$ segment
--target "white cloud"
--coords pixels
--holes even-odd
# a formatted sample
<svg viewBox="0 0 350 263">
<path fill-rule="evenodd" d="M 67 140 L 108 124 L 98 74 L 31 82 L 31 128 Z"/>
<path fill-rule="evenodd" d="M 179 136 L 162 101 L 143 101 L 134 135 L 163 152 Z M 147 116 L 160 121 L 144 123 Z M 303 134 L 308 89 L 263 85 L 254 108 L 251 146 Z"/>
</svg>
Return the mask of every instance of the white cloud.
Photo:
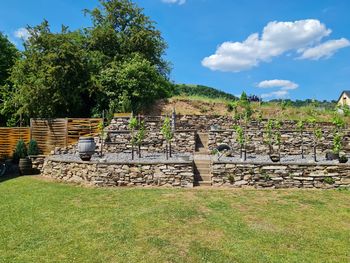
<svg viewBox="0 0 350 263">
<path fill-rule="evenodd" d="M 300 57 L 300 59 L 307 59 L 318 60 L 322 58 L 328 58 L 330 57 L 340 49 L 350 46 L 350 41 L 344 38 L 340 38 L 342 39 L 334 40 L 330 40 L 321 44 L 317 46 L 305 49 Z"/>
<path fill-rule="evenodd" d="M 257 87 L 262 88 L 274 88 L 279 87 L 285 90 L 293 90 L 298 88 L 299 86 L 299 85 L 293 82 L 288 80 L 283 80 L 276 79 L 272 80 L 267 80 L 260 82 L 257 86 Z"/>
<path fill-rule="evenodd" d="M 26 41 L 30 36 L 30 34 L 26 28 L 21 28 L 17 29 L 14 33 L 14 35 L 15 37 Z"/>
<path fill-rule="evenodd" d="M 262 62 L 269 62 L 273 58 L 288 52 L 297 52 L 302 53 L 319 44 L 321 40 L 331 34 L 331 30 L 318 20 L 312 19 L 302 20 L 292 22 L 278 22 L 276 21 L 268 23 L 264 28 L 261 36 L 257 33 L 251 34 L 244 42 L 225 42 L 219 46 L 214 54 L 202 60 L 202 65 L 211 69 L 229 72 L 237 72 L 257 66 Z"/>
<path fill-rule="evenodd" d="M 265 80 L 257 84 L 257 87 L 260 88 L 266 89 L 271 88 L 278 88 L 278 90 L 267 93 L 262 94 L 261 97 L 264 98 L 284 98 L 288 96 L 290 90 L 294 90 L 298 88 L 300 86 L 299 85 L 289 80 L 283 80 L 276 79 L 272 80 Z"/>
<path fill-rule="evenodd" d="M 186 3 L 186 0 L 162 0 L 162 2 L 172 4 L 177 4 L 182 5 Z"/>
</svg>

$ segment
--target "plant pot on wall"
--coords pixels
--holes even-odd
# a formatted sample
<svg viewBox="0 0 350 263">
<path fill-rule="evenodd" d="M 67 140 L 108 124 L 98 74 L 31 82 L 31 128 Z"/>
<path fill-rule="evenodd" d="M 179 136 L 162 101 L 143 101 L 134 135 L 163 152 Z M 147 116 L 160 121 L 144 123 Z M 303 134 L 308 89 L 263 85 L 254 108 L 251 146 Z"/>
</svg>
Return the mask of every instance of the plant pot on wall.
<svg viewBox="0 0 350 263">
<path fill-rule="evenodd" d="M 20 158 L 19 161 L 19 170 L 21 175 L 31 175 L 32 173 L 32 162 L 30 158 L 26 157 L 27 158 Z"/>
<path fill-rule="evenodd" d="M 330 161 L 334 160 L 338 160 L 339 158 L 339 153 L 329 152 L 327 153 L 326 154 L 326 160 Z"/>
<path fill-rule="evenodd" d="M 280 159 L 279 155 L 270 155 L 270 158 L 272 162 L 276 163 L 280 161 Z"/>
<path fill-rule="evenodd" d="M 339 159 L 339 163 L 347 163 L 348 162 L 348 158 L 344 155 L 342 156 L 340 156 Z"/>
<path fill-rule="evenodd" d="M 83 161 L 90 161 L 92 156 L 95 152 L 96 148 L 96 144 L 93 137 L 80 137 L 79 140 L 78 145 L 78 149 L 80 157 Z"/>
</svg>

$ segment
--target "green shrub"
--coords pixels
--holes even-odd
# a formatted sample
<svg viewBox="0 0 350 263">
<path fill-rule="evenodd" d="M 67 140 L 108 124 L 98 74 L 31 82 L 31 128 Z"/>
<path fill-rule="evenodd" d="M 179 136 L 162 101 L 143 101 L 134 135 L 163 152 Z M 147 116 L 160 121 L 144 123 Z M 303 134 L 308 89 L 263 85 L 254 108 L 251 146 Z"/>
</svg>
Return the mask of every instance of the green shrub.
<svg viewBox="0 0 350 263">
<path fill-rule="evenodd" d="M 25 143 L 23 139 L 21 139 L 17 142 L 16 146 L 15 151 L 13 155 L 13 159 L 16 160 L 27 157 L 27 148 Z"/>
<path fill-rule="evenodd" d="M 232 185 L 235 181 L 234 176 L 233 175 L 229 175 L 228 178 L 229 181 Z"/>
<path fill-rule="evenodd" d="M 325 177 L 327 178 L 324 178 L 323 182 L 327 184 L 334 184 L 335 182 L 334 178 L 330 177 Z"/>
<path fill-rule="evenodd" d="M 31 156 L 37 155 L 39 154 L 39 150 L 38 145 L 36 141 L 37 140 L 30 140 L 29 144 L 28 145 L 28 155 Z"/>
</svg>

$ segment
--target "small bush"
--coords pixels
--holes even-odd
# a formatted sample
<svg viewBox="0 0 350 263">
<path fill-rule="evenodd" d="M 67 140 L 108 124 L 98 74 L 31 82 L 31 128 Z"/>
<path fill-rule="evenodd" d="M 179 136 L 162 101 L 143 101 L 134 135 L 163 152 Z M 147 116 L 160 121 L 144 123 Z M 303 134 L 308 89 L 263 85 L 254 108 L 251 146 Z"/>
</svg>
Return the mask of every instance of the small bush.
<svg viewBox="0 0 350 263">
<path fill-rule="evenodd" d="M 334 184 L 335 182 L 334 178 L 330 177 L 326 177 L 323 181 L 324 183 L 329 184 Z"/>
<path fill-rule="evenodd" d="M 24 140 L 20 139 L 17 143 L 16 146 L 15 151 L 13 155 L 13 159 L 16 160 L 27 157 L 27 148 L 25 143 Z"/>
<path fill-rule="evenodd" d="M 228 178 L 229 181 L 232 185 L 235 181 L 234 176 L 233 175 L 229 175 Z"/>
<path fill-rule="evenodd" d="M 28 147 L 28 155 L 31 156 L 37 155 L 39 154 L 39 150 L 38 145 L 36 141 L 37 140 L 30 140 Z"/>
</svg>

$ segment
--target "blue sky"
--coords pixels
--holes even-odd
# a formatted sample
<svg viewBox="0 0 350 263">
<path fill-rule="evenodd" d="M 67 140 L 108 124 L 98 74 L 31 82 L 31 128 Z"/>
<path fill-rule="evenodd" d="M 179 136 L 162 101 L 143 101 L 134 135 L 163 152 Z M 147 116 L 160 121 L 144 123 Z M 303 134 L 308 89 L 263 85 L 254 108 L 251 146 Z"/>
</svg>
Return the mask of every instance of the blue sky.
<svg viewBox="0 0 350 263">
<path fill-rule="evenodd" d="M 266 99 L 279 98 L 304 99 L 337 99 L 341 90 L 350 89 L 350 19 L 348 13 L 350 9 L 350 1 L 320 0 L 316 1 L 286 0 L 161 0 L 135 0 L 137 4 L 145 9 L 145 13 L 151 17 L 157 24 L 168 44 L 167 57 L 173 64 L 171 79 L 177 83 L 201 84 L 215 87 L 233 94 L 239 94 L 243 91 L 262 96 Z M 36 25 L 46 18 L 54 30 L 58 30 L 62 23 L 73 29 L 89 25 L 90 21 L 82 13 L 83 8 L 92 8 L 97 5 L 97 0 L 84 1 L 80 0 L 13 0 L 2 3 L 0 11 L 0 30 L 6 33 L 12 41 L 20 45 L 21 41 L 18 37 L 25 36 L 25 32 L 18 30 L 28 25 Z"/>
</svg>

